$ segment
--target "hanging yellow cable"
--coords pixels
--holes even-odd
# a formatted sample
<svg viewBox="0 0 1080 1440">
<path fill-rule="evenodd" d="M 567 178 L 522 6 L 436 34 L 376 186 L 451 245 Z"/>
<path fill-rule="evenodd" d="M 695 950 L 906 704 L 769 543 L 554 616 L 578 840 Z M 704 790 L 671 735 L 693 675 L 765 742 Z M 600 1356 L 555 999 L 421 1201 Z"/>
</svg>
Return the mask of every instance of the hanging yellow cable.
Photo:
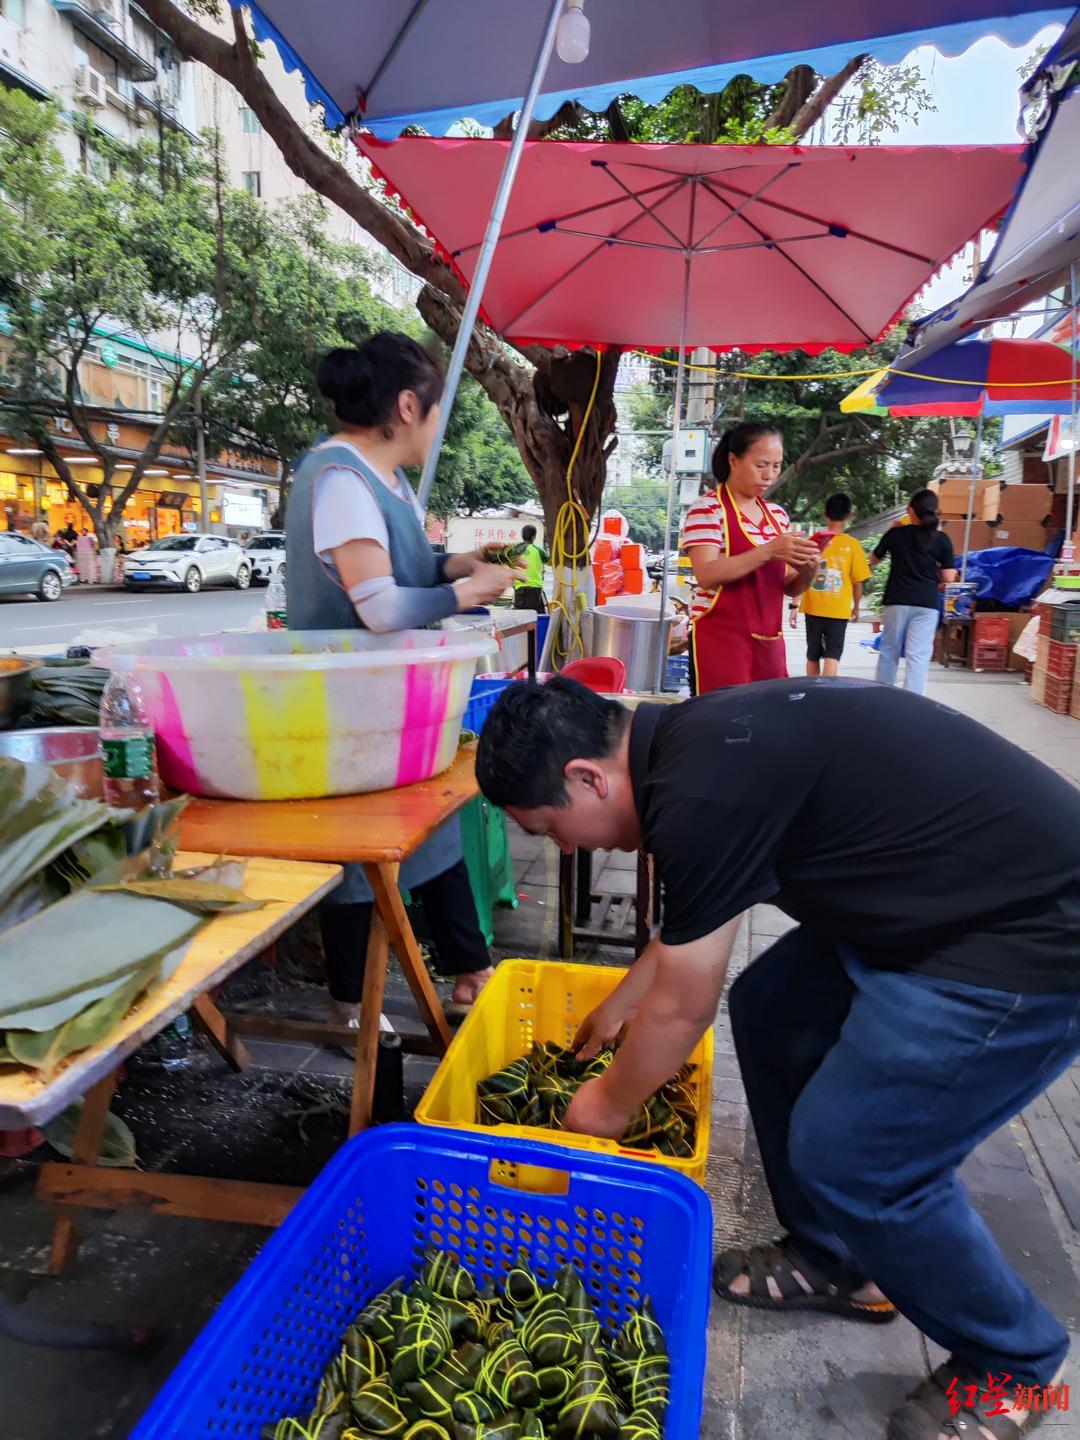
<svg viewBox="0 0 1080 1440">
<path fill-rule="evenodd" d="M 595 374 L 589 399 L 580 424 L 566 472 L 567 497 L 557 514 L 551 546 L 554 590 L 551 606 L 553 633 L 551 660 L 568 661 L 578 652 L 584 656 L 584 643 L 580 626 L 580 616 L 586 605 L 586 597 L 578 582 L 581 563 L 589 558 L 589 516 L 587 510 L 575 496 L 572 483 L 574 470 L 581 451 L 587 427 L 595 406 L 601 376 L 602 354 L 597 350 Z M 575 529 L 581 534 L 580 545 L 575 539 Z"/>
<path fill-rule="evenodd" d="M 753 372 L 723 370 L 715 366 L 704 366 L 687 363 L 686 370 L 748 380 L 790 382 L 821 381 L 864 377 L 886 367 L 879 366 L 841 371 L 804 374 L 764 374 Z M 964 380 L 896 369 L 887 369 L 888 375 L 950 385 L 998 389 L 1039 389 L 1073 385 L 1070 377 L 1055 380 L 1010 382 L 981 380 Z M 662 356 L 636 350 L 629 353 L 677 369 L 678 361 Z"/>
</svg>

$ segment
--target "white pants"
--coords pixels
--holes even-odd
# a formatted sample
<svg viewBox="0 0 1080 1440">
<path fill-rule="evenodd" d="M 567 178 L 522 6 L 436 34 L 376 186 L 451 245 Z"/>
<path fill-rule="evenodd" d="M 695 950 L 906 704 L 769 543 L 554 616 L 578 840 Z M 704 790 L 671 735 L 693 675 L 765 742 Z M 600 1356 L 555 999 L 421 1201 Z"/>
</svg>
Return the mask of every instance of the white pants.
<svg viewBox="0 0 1080 1440">
<path fill-rule="evenodd" d="M 895 686 L 901 654 L 906 661 L 904 688 L 922 695 L 925 691 L 934 639 L 940 617 L 937 609 L 902 605 L 884 607 L 882 640 L 879 651 L 876 678 L 879 683 Z"/>
</svg>

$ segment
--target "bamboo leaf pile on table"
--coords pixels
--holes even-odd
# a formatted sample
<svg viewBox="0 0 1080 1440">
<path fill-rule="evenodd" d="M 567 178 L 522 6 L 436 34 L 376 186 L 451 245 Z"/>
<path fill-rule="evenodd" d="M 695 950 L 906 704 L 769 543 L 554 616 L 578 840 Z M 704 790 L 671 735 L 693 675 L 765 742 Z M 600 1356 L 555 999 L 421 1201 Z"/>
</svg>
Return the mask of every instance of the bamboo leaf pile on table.
<svg viewBox="0 0 1080 1440">
<path fill-rule="evenodd" d="M 48 1076 L 69 1055 L 105 1040 L 144 991 L 172 975 L 193 935 L 214 913 L 262 905 L 224 883 L 215 870 L 203 877 L 171 876 L 175 822 L 184 801 L 171 801 L 135 814 L 79 798 L 48 768 L 0 758 L 0 1060 L 0 1064 L 25 1066 Z"/>
<path fill-rule="evenodd" d="M 560 1129 L 575 1091 L 588 1080 L 603 1074 L 614 1058 L 614 1048 L 603 1049 L 593 1060 L 583 1061 L 570 1050 L 551 1042 L 535 1042 L 530 1051 L 477 1083 L 477 1122 L 484 1125 L 510 1124 L 533 1128 Z M 689 1159 L 694 1155 L 696 1128 L 697 1067 L 688 1063 L 636 1111 L 620 1143 L 628 1147 L 654 1152 L 674 1158 Z"/>
<path fill-rule="evenodd" d="M 282 1418 L 263 1427 L 262 1440 L 576 1440 L 661 1440 L 670 1387 L 668 1349 L 648 1298 L 629 1311 L 616 1334 L 603 1331 L 579 1271 L 568 1265 L 548 1284 L 536 1274 L 523 1250 L 496 1286 L 490 1281 L 480 1290 L 471 1272 L 451 1252 L 430 1250 L 410 1286 L 401 1277 L 369 1301 L 348 1326 L 320 1381 L 309 1413 Z M 472 1323 L 451 1334 L 447 1309 L 467 1314 Z M 480 1339 L 458 1337 L 469 1331 Z"/>
<path fill-rule="evenodd" d="M 30 708 L 23 722 L 29 726 L 69 726 L 96 727 L 99 723 L 100 699 L 110 672 L 77 659 L 54 658 L 34 666 L 31 676 Z"/>
</svg>

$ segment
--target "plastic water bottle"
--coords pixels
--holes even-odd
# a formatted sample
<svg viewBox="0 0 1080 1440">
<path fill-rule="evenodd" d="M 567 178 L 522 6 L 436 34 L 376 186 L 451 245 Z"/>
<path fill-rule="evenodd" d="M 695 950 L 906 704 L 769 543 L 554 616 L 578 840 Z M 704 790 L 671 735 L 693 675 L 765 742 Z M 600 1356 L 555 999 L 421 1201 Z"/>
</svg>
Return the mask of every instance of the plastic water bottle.
<svg viewBox="0 0 1080 1440">
<path fill-rule="evenodd" d="M 284 565 L 274 572 L 268 587 L 265 610 L 267 630 L 287 630 L 287 597 Z"/>
<path fill-rule="evenodd" d="M 138 810 L 159 801 L 159 789 L 155 766 L 155 732 L 145 719 L 136 695 L 121 673 L 113 671 L 102 693 L 99 718 L 104 800 L 111 806 Z"/>
</svg>

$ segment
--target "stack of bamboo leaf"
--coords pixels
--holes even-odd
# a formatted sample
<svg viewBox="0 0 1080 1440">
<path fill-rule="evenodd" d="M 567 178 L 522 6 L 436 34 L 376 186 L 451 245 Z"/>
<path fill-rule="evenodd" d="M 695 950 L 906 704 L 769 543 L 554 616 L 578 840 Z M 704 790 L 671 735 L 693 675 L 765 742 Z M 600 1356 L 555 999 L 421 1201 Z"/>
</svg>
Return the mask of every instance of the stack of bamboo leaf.
<svg viewBox="0 0 1080 1440">
<path fill-rule="evenodd" d="M 477 1122 L 486 1125 L 508 1124 L 559 1129 L 575 1092 L 583 1083 L 602 1074 L 612 1062 L 615 1051 L 609 1047 L 587 1062 L 569 1050 L 551 1041 L 534 1044 L 529 1052 L 483 1080 L 477 1085 Z M 687 1064 L 636 1112 L 620 1143 L 630 1148 L 652 1151 L 670 1157 L 684 1159 L 693 1158 L 696 1132 L 697 1067 Z"/>
<path fill-rule="evenodd" d="M 109 672 L 80 660 L 55 658 L 35 666 L 31 674 L 30 710 L 21 723 L 31 726 L 72 726 L 95 727 L 99 724 L 100 700 Z"/>
<path fill-rule="evenodd" d="M 49 1075 L 66 1056 L 105 1039 L 147 987 L 171 975 L 195 932 L 213 912 L 258 907 L 237 888 L 238 874 L 216 867 L 197 876 L 171 874 L 174 821 L 184 801 L 174 801 L 134 814 L 78 797 L 47 767 L 0 759 L 0 1065 L 23 1065 Z"/>
<path fill-rule="evenodd" d="M 321 1378 L 313 1409 L 306 1417 L 288 1417 L 264 1428 L 262 1440 L 398 1440 L 641 1440 L 661 1440 L 670 1387 L 670 1364 L 664 1337 L 647 1297 L 611 1338 L 603 1330 L 579 1273 L 569 1266 L 560 1271 L 553 1286 L 544 1286 L 522 1250 L 499 1290 L 490 1282 L 480 1290 L 470 1272 L 452 1253 L 430 1250 L 415 1281 L 405 1290 L 400 1279 L 369 1302 L 344 1333 L 340 1349 Z"/>
</svg>

